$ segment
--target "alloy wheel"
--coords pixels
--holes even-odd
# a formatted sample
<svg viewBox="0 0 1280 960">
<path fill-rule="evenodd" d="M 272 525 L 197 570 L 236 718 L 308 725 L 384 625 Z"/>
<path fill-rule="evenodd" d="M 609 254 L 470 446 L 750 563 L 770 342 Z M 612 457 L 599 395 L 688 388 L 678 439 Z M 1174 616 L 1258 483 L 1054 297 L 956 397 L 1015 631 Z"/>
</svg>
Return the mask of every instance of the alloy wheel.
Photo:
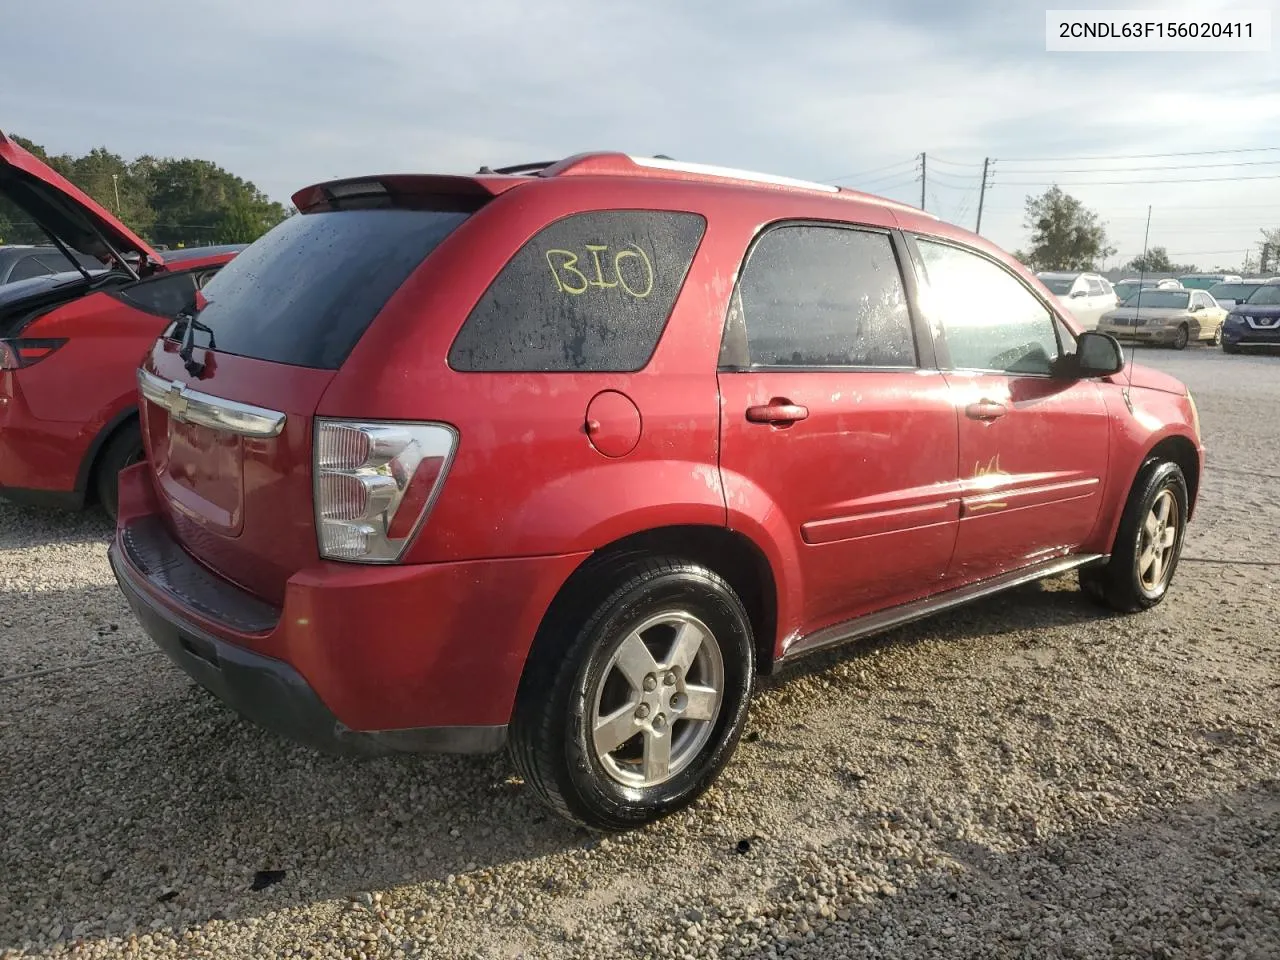
<svg viewBox="0 0 1280 960">
<path fill-rule="evenodd" d="M 1178 503 L 1172 491 L 1164 488 L 1154 500 L 1141 528 L 1137 560 L 1138 576 L 1143 588 L 1153 594 L 1163 588 L 1172 570 L 1180 523 Z"/>
<path fill-rule="evenodd" d="M 631 631 L 617 647 L 596 684 L 590 713 L 591 743 L 597 760 L 612 779 L 628 787 L 647 788 L 666 782 L 686 768 L 706 745 L 714 729 L 724 695 L 725 677 L 723 655 L 713 632 L 697 618 L 684 611 L 669 611 L 650 618 Z"/>
</svg>

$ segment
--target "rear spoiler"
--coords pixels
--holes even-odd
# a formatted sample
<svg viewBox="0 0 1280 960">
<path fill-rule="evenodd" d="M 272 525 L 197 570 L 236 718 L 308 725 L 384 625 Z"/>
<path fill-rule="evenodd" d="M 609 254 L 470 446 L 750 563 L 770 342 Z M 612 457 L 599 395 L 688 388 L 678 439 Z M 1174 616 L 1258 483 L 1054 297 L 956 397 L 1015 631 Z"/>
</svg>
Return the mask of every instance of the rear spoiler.
<svg viewBox="0 0 1280 960">
<path fill-rule="evenodd" d="M 306 187 L 294 193 L 291 199 L 298 211 L 302 214 L 340 209 L 388 207 L 422 208 L 473 211 L 495 197 L 526 182 L 526 178 L 498 175 L 470 176 L 393 174 L 334 180 Z"/>
</svg>

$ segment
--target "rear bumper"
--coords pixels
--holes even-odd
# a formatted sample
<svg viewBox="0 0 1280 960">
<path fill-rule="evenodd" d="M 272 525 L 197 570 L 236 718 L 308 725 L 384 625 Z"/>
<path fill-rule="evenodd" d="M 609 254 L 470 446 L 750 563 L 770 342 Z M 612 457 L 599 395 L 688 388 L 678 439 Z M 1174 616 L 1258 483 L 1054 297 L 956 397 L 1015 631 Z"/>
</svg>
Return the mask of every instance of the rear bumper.
<svg viewBox="0 0 1280 960">
<path fill-rule="evenodd" d="M 275 608 L 201 565 L 172 539 L 158 513 L 138 509 L 151 500 L 148 467 L 144 463 L 122 472 L 120 524 L 108 555 L 117 580 L 141 624 L 160 648 L 196 681 L 252 721 L 283 736 L 328 752 L 351 754 L 436 751 L 483 752 L 501 749 L 529 647 L 552 597 L 585 555 L 408 566 L 372 566 L 321 562 L 289 579 L 282 608 Z"/>
<path fill-rule="evenodd" d="M 506 725 L 441 727 L 382 731 L 354 731 L 344 725 L 327 707 L 303 677 L 287 663 L 251 652 L 222 640 L 150 601 L 146 585 L 125 557 L 119 543 L 113 543 L 108 556 L 121 587 L 141 625 L 161 650 L 194 680 L 252 722 L 279 735 L 326 752 L 347 755 L 376 755 L 394 752 L 487 752 L 500 749 L 505 743 Z"/>
</svg>

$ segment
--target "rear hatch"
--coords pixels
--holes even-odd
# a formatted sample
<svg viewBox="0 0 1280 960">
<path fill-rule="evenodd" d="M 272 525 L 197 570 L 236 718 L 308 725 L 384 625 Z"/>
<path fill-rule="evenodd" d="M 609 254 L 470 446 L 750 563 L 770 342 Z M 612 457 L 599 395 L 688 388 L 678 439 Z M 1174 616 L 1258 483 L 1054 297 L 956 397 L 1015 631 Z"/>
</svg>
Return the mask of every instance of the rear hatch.
<svg viewBox="0 0 1280 960">
<path fill-rule="evenodd" d="M 312 484 L 314 414 L 327 385 L 387 301 L 436 246 L 465 220 L 480 199 L 464 203 L 420 202 L 408 208 L 384 190 L 376 197 L 351 196 L 348 202 L 320 198 L 311 187 L 309 203 L 238 256 L 204 287 L 204 304 L 192 321 L 181 317 L 154 347 L 139 373 L 145 442 L 172 534 L 203 563 L 262 599 L 280 605 L 288 577 L 318 559 Z"/>
<path fill-rule="evenodd" d="M 0 132 L 0 197 L 12 204 L 38 224 L 50 238 L 72 250 L 134 273 L 145 273 L 164 264 L 163 257 L 107 210 L 12 139 Z"/>
</svg>

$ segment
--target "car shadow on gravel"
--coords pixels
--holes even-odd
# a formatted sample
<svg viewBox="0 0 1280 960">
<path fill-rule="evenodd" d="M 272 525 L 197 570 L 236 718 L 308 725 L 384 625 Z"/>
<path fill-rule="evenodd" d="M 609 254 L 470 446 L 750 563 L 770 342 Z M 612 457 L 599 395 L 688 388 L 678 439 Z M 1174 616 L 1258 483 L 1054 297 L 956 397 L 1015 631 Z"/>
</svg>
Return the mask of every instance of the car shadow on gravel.
<svg viewBox="0 0 1280 960">
<path fill-rule="evenodd" d="M 504 756 L 408 756 L 365 760 L 324 756 L 281 740 L 240 719 L 157 654 L 0 685 L 0 761 L 8 787 L 0 794 L 0 954 L 25 942 L 148 932 L 154 922 L 176 927 L 223 918 L 253 917 L 285 907 L 423 882 L 596 843 L 593 836 L 548 814 L 511 774 Z"/>
<path fill-rule="evenodd" d="M 357 760 L 327 757 L 285 742 L 243 721 L 157 654 L 53 673 L 0 687 L 0 755 L 16 788 L 0 792 L 0 822 L 22 825 L 0 834 L 0 904 L 0 949 L 33 940 L 142 932 L 154 923 L 176 927 L 215 919 L 256 916 L 294 904 L 339 898 L 426 881 L 596 845 L 595 837 L 548 814 L 513 775 L 504 756 L 472 757 L 428 756 Z M 1082 623 L 1104 615 L 1074 590 L 1030 586 L 835 653 L 816 656 L 768 683 L 785 683 L 800 670 L 814 672 L 833 659 L 857 658 L 876 645 L 959 640 L 1030 628 Z M 115 602 L 114 590 L 102 585 L 47 599 L 61 607 L 92 608 Z"/>
<path fill-rule="evenodd" d="M 46 544 L 64 545 L 97 542 L 108 543 L 112 534 L 113 524 L 100 509 L 93 508 L 78 512 L 44 507 L 19 505 L 0 497 L 0 554 L 11 550 L 26 549 Z"/>
</svg>

